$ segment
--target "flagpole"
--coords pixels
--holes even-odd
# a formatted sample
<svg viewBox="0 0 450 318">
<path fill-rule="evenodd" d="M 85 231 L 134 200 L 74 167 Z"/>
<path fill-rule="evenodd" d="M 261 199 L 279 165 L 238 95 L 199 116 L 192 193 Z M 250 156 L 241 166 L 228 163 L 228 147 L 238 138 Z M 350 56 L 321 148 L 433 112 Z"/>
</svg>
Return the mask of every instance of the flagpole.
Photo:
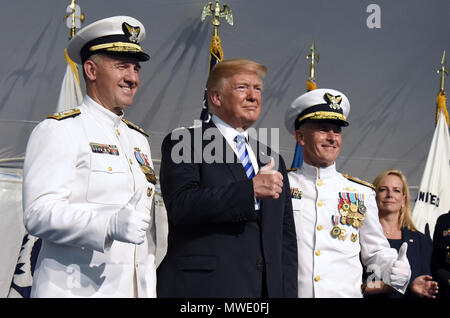
<svg viewBox="0 0 450 318">
<path fill-rule="evenodd" d="M 313 40 L 310 48 L 311 52 L 310 54 L 306 56 L 306 59 L 310 59 L 309 78 L 308 76 L 307 87 L 307 91 L 310 91 L 318 88 L 317 87 L 315 80 L 315 65 L 316 61 L 318 64 L 320 56 L 317 52 L 316 54 L 315 45 L 315 41 Z"/>
<path fill-rule="evenodd" d="M 437 73 L 440 74 L 440 89 L 437 97 L 436 112 L 436 120 L 435 125 L 437 125 L 441 111 L 442 111 L 446 120 L 447 124 L 448 127 L 449 125 L 449 116 L 446 105 L 445 83 L 445 78 L 446 74 L 448 77 L 448 70 L 445 65 L 446 53 L 444 49 L 443 55 L 441 61 L 441 65 L 440 69 L 437 70 Z"/>
<path fill-rule="evenodd" d="M 215 3 L 209 2 L 204 6 L 202 11 L 201 18 L 202 23 L 208 16 L 212 17 L 211 23 L 213 28 L 212 38 L 210 43 L 209 66 L 209 73 L 215 65 L 223 60 L 223 50 L 222 50 L 220 38 L 218 34 L 218 29 L 220 25 L 220 18 L 224 18 L 229 25 L 233 26 L 233 17 L 231 9 L 227 4 L 223 4 L 223 7 L 221 8 L 218 0 L 215 0 Z M 208 102 L 206 88 L 204 92 L 204 97 L 202 109 L 200 119 L 207 122 L 211 117 L 208 108 Z"/>
<path fill-rule="evenodd" d="M 80 28 L 81 27 L 81 23 L 85 21 L 85 15 L 81 11 L 80 7 L 76 2 L 76 0 L 71 0 L 71 4 L 67 7 L 66 12 L 68 13 L 63 17 L 65 18 L 67 27 L 70 29 L 69 40 L 73 38 L 74 37 L 76 32 L 76 28 Z"/>
<path fill-rule="evenodd" d="M 316 76 L 316 63 L 318 63 L 320 57 L 316 50 L 315 43 L 314 39 L 310 47 L 311 53 L 306 56 L 306 60 L 310 60 L 309 70 L 309 74 L 306 86 L 306 91 L 311 91 L 317 89 L 315 74 Z M 294 155 L 293 160 L 291 165 L 291 169 L 296 168 L 301 168 L 303 161 L 303 155 L 301 146 L 297 143 L 296 143 Z"/>
<path fill-rule="evenodd" d="M 81 103 L 83 95 L 80 86 L 80 81 L 78 73 L 78 68 L 76 63 L 70 59 L 66 49 L 64 50 L 65 58 L 67 63 L 66 72 L 62 82 L 56 110 L 58 112 L 66 111 L 75 107 Z M 85 15 L 81 11 L 80 7 L 75 0 L 71 0 L 71 2 L 66 9 L 66 13 L 63 18 L 69 31 L 69 35 L 68 39 L 70 40 L 76 35 L 76 29 L 80 28 L 85 19 Z"/>
</svg>

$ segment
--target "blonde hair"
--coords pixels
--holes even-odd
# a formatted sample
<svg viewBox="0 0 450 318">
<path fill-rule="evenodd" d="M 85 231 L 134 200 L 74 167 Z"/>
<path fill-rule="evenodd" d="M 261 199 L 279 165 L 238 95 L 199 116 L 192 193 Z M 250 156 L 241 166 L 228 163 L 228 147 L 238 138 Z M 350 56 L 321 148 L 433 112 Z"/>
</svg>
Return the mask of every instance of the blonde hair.
<svg viewBox="0 0 450 318">
<path fill-rule="evenodd" d="M 379 190 L 379 184 L 385 177 L 389 175 L 393 175 L 399 177 L 402 182 L 403 186 L 402 192 L 405 196 L 405 205 L 400 209 L 398 223 L 401 229 L 405 227 L 409 230 L 416 231 L 416 228 L 412 220 L 411 213 L 410 198 L 410 194 L 407 181 L 405 175 L 399 170 L 389 169 L 382 172 L 374 179 L 373 184 L 375 187 L 376 194 Z"/>
<path fill-rule="evenodd" d="M 262 79 L 264 78 L 267 71 L 267 67 L 259 63 L 250 60 L 244 59 L 232 59 L 228 60 L 224 60 L 216 65 L 211 71 L 208 78 L 206 85 L 207 90 L 216 89 L 223 84 L 223 81 L 236 74 L 241 73 L 255 73 Z"/>
</svg>

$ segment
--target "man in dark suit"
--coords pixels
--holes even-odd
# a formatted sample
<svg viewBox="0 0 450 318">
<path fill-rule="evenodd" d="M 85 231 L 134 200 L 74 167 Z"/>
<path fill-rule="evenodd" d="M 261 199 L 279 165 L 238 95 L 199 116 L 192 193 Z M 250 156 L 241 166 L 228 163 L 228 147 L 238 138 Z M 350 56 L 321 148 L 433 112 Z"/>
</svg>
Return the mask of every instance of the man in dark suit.
<svg viewBox="0 0 450 318">
<path fill-rule="evenodd" d="M 437 295 L 438 298 L 450 298 L 450 211 L 439 216 L 436 222 L 433 238 L 433 247 L 431 259 L 431 272 L 434 278 L 439 284 L 439 292 Z"/>
<path fill-rule="evenodd" d="M 165 297 L 297 297 L 297 243 L 288 180 L 283 159 L 268 147 L 248 137 L 250 128 L 258 118 L 261 110 L 261 98 L 266 67 L 250 60 L 235 59 L 221 62 L 211 71 L 207 84 L 208 99 L 213 115 L 211 120 L 198 127 L 175 130 L 164 139 L 162 146 L 162 159 L 160 173 L 161 190 L 168 215 L 168 252 L 158 268 L 157 296 Z"/>
</svg>

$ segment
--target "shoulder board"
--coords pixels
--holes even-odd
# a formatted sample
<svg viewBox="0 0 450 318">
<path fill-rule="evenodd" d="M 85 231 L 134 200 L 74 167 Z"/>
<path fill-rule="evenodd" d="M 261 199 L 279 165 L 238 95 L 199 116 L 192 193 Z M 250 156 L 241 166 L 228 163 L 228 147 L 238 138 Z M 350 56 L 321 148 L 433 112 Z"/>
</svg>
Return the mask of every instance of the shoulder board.
<svg viewBox="0 0 450 318">
<path fill-rule="evenodd" d="M 292 172 L 297 171 L 297 168 L 291 168 L 286 170 L 288 171 L 286 172 Z"/>
<path fill-rule="evenodd" d="M 372 188 L 374 190 L 375 190 L 375 186 L 372 184 L 359 179 L 351 176 L 347 174 L 343 174 L 343 176 L 349 180 L 365 186 Z"/>
<path fill-rule="evenodd" d="M 75 117 L 82 113 L 81 112 L 79 109 L 72 109 L 65 111 L 52 114 L 53 115 L 48 115 L 46 118 L 54 119 L 59 120 L 65 119 L 71 117 Z"/>
<path fill-rule="evenodd" d="M 147 137 L 149 137 L 149 135 L 145 130 L 134 124 L 125 119 L 122 118 L 122 121 L 129 127 L 141 133 Z"/>
</svg>

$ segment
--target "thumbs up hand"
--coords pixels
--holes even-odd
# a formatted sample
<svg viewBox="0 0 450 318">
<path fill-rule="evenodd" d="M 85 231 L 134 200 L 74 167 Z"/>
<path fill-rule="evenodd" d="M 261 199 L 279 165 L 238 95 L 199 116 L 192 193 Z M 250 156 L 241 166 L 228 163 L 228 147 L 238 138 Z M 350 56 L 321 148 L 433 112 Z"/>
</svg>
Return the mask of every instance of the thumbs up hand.
<svg viewBox="0 0 450 318">
<path fill-rule="evenodd" d="M 143 193 L 142 189 L 136 192 L 135 192 L 126 205 L 125 205 L 111 217 L 110 221 L 109 221 L 107 234 L 109 239 L 134 244 L 141 244 L 145 241 L 146 232 L 149 227 L 151 218 L 149 214 L 141 212 L 136 210 L 137 205 L 141 198 Z"/>
<path fill-rule="evenodd" d="M 255 196 L 258 199 L 269 198 L 278 199 L 279 195 L 282 191 L 283 183 L 283 177 L 281 173 L 277 170 L 273 170 L 275 163 L 273 157 L 270 157 L 270 162 L 260 169 L 257 175 L 252 179 L 253 183 L 254 190 Z"/>
<path fill-rule="evenodd" d="M 391 281 L 391 286 L 395 288 L 400 288 L 406 285 L 409 281 L 411 275 L 411 271 L 410 266 L 406 254 L 408 245 L 405 241 L 400 248 L 397 259 L 393 264 L 391 271 L 390 277 Z"/>
</svg>

